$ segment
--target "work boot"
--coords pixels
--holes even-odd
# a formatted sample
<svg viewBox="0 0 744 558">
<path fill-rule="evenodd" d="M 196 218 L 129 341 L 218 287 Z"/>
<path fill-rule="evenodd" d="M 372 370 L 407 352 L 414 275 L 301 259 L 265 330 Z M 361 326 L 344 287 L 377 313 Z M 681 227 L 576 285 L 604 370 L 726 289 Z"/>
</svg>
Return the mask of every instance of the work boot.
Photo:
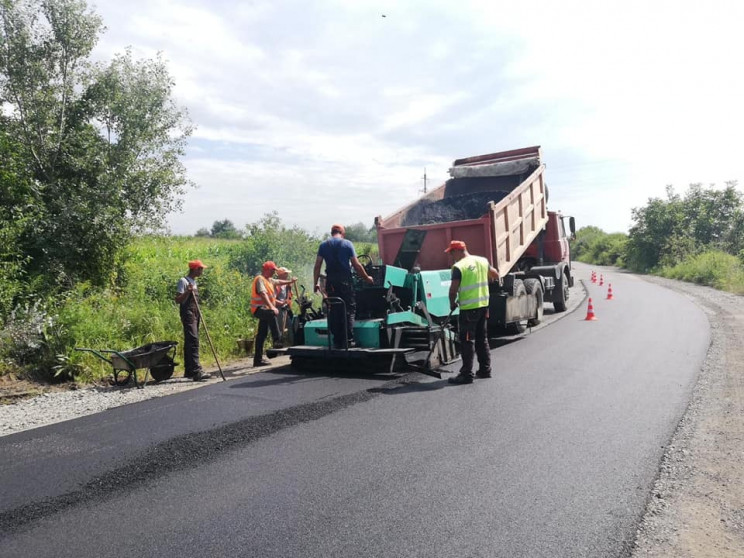
<svg viewBox="0 0 744 558">
<path fill-rule="evenodd" d="M 266 359 L 261 359 L 261 360 L 253 362 L 253 367 L 267 366 L 272 365 L 270 361 Z"/>
<path fill-rule="evenodd" d="M 213 376 L 209 373 L 197 373 L 192 377 L 193 381 L 198 382 L 205 381 Z"/>
<path fill-rule="evenodd" d="M 448 382 L 451 384 L 458 385 L 469 384 L 473 383 L 473 378 L 472 374 L 467 374 L 461 373 L 456 376 L 449 379 Z"/>
<path fill-rule="evenodd" d="M 475 377 L 483 379 L 490 378 L 493 376 L 492 375 L 491 371 L 482 371 L 480 370 L 476 372 Z"/>
</svg>

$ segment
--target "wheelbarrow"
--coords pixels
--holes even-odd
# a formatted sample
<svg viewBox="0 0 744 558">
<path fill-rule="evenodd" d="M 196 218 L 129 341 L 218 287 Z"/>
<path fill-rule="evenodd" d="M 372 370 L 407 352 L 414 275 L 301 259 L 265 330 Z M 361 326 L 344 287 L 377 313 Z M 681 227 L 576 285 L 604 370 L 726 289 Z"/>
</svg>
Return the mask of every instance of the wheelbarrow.
<svg viewBox="0 0 744 558">
<path fill-rule="evenodd" d="M 148 344 L 126 351 L 119 351 L 107 349 L 76 348 L 77 351 L 90 352 L 113 366 L 114 383 L 118 386 L 126 386 L 132 379 L 137 388 L 142 388 L 147 382 L 148 371 L 156 383 L 171 378 L 175 368 L 176 363 L 174 359 L 178 342 L 172 341 L 163 341 Z M 143 383 L 138 382 L 136 369 L 146 369 Z"/>
</svg>

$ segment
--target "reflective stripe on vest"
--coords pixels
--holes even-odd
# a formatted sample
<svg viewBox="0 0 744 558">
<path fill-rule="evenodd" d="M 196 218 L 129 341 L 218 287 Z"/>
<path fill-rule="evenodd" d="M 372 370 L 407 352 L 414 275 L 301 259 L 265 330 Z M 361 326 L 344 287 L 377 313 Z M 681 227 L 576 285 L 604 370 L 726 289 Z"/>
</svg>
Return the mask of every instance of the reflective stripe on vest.
<svg viewBox="0 0 744 558">
<path fill-rule="evenodd" d="M 488 306 L 489 300 L 488 275 L 488 261 L 482 257 L 469 255 L 454 264 L 461 272 L 461 279 L 458 294 L 460 310 L 466 310 L 475 309 Z"/>
<path fill-rule="evenodd" d="M 251 297 L 251 311 L 253 315 L 259 307 L 265 306 L 264 300 L 258 292 L 257 289 L 258 280 L 263 281 L 267 295 L 272 305 L 276 302 L 273 284 L 260 274 L 254 278 L 251 289 L 252 290 Z"/>
</svg>

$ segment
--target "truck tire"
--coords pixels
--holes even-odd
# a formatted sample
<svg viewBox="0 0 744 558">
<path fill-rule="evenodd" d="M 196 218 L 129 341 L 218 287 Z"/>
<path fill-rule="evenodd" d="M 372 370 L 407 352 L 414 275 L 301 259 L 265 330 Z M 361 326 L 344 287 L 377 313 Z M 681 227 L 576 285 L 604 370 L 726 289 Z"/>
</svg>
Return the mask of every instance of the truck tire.
<svg viewBox="0 0 744 558">
<path fill-rule="evenodd" d="M 527 325 L 533 327 L 541 323 L 543 317 L 544 307 L 544 298 L 542 286 L 538 279 L 531 278 L 524 281 L 526 291 L 528 295 L 534 295 L 536 299 L 536 314 L 534 318 L 528 320 Z"/>
<path fill-rule="evenodd" d="M 567 273 L 564 272 L 559 280 L 556 281 L 553 303 L 554 309 L 557 312 L 565 312 L 567 308 L 567 303 L 569 296 L 569 290 L 570 278 Z"/>
<path fill-rule="evenodd" d="M 513 322 L 506 325 L 506 330 L 508 334 L 513 335 L 521 334 L 525 332 L 527 328 L 527 322 L 525 320 L 521 321 Z M 525 284 L 522 280 L 515 280 L 514 283 L 513 296 L 516 297 L 527 295 Z"/>
</svg>

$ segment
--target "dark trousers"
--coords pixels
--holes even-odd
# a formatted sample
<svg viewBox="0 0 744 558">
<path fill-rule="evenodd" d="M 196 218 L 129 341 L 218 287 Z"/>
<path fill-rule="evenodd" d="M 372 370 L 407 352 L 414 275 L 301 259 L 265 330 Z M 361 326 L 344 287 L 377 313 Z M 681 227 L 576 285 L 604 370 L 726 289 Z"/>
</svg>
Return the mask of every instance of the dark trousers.
<svg viewBox="0 0 744 558">
<path fill-rule="evenodd" d="M 260 362 L 263 357 L 263 347 L 269 331 L 270 331 L 274 342 L 277 343 L 281 340 L 278 323 L 275 315 L 272 310 L 265 308 L 258 308 L 253 316 L 259 320 L 254 351 L 254 363 Z"/>
<path fill-rule="evenodd" d="M 472 375 L 475 355 L 477 355 L 480 373 L 491 373 L 491 365 L 490 350 L 487 338 L 487 327 L 488 307 L 471 310 L 461 310 L 459 316 L 459 336 L 461 348 L 462 366 L 460 374 Z"/>
<path fill-rule="evenodd" d="M 189 303 L 180 305 L 180 315 L 183 327 L 184 335 L 184 367 L 186 376 L 192 376 L 203 371 L 200 364 L 199 347 L 199 318 L 195 308 Z"/>
<path fill-rule="evenodd" d="M 354 340 L 353 328 L 355 320 L 356 303 L 352 280 L 337 280 L 328 278 L 326 284 L 326 291 L 329 297 L 336 297 L 342 299 L 345 304 L 345 314 L 344 311 L 344 306 L 339 303 L 331 304 L 329 310 L 328 324 L 333 337 L 334 346 L 338 348 L 345 348 L 345 343 L 346 339 L 350 342 Z"/>
</svg>

